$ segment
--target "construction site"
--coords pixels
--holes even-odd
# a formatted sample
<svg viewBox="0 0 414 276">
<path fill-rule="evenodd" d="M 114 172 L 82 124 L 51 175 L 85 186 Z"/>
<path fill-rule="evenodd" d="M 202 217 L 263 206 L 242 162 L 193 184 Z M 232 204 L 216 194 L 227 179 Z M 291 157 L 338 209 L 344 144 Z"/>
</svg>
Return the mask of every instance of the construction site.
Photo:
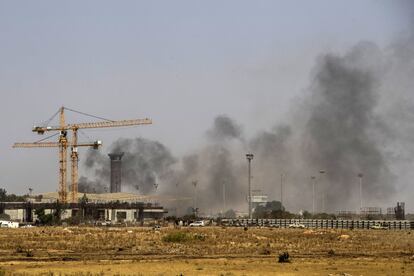
<svg viewBox="0 0 414 276">
<path fill-rule="evenodd" d="M 414 275 L 414 139 L 414 50 L 414 0 L 288 1 L 284 0 L 174 1 L 18 1 L 2 0 L 0 6 L 0 89 L 1 93 L 0 126 L 0 275 L 181 275 L 282 275 L 366 276 L 371 275 Z"/>
<path fill-rule="evenodd" d="M 59 208 L 59 220 L 63 220 L 78 217 L 86 217 L 93 221 L 132 222 L 143 225 L 145 220 L 155 220 L 162 219 L 166 210 L 156 202 L 157 198 L 149 196 L 141 196 L 136 194 L 122 193 L 121 172 L 121 160 L 123 153 L 109 153 L 110 165 L 110 183 L 109 192 L 102 194 L 95 194 L 79 193 L 78 188 L 78 147 L 89 147 L 97 151 L 102 144 L 101 140 L 85 143 L 78 142 L 78 132 L 83 129 L 117 127 L 141 125 L 147 125 L 153 122 L 149 119 L 142 119 L 115 121 L 107 120 L 99 122 L 87 123 L 67 124 L 65 120 L 65 110 L 76 111 L 62 107 L 45 123 L 49 123 L 58 115 L 60 124 L 56 126 L 34 126 L 32 131 L 40 135 L 55 133 L 39 141 L 31 143 L 15 143 L 12 148 L 57 148 L 59 152 L 59 177 L 58 192 L 29 195 L 25 202 L 0 202 L 0 214 L 6 214 L 11 220 L 30 224 L 38 220 L 35 210 L 44 210 L 44 214 L 54 214 Z M 68 165 L 68 155 L 70 160 L 70 187 L 67 187 Z M 57 136 L 58 142 L 46 141 Z"/>
<path fill-rule="evenodd" d="M 150 118 L 114 121 L 65 107 L 61 107 L 53 116 L 40 125 L 35 125 L 31 131 L 39 135 L 47 135 L 47 137 L 32 143 L 15 143 L 12 148 L 57 148 L 59 153 L 58 192 L 50 192 L 27 195 L 25 202 L 0 202 L 0 214 L 4 214 L 14 221 L 29 224 L 40 221 L 35 210 L 43 210 L 44 214 L 58 215 L 58 221 L 81 217 L 95 222 L 110 221 L 114 223 L 125 222 L 143 225 L 145 220 L 161 220 L 169 211 L 161 206 L 160 202 L 167 204 L 170 211 L 170 216 L 179 217 L 185 215 L 193 216 L 194 221 L 197 217 L 213 220 L 219 219 L 223 222 L 226 217 L 226 208 L 232 208 L 227 202 L 231 194 L 226 193 L 226 182 L 222 187 L 222 205 L 217 209 L 221 212 L 217 214 L 196 202 L 209 203 L 204 200 L 198 200 L 197 189 L 198 181 L 191 181 L 195 193 L 186 197 L 182 194 L 179 195 L 173 192 L 159 194 L 157 176 L 149 184 L 147 179 L 139 185 L 152 186 L 153 192 L 141 192 L 138 185 L 134 186 L 135 193 L 131 193 L 131 185 L 123 183 L 123 158 L 128 147 L 124 146 L 106 154 L 106 160 L 99 160 L 103 165 L 103 170 L 108 171 L 107 178 L 99 180 L 107 185 L 90 181 L 81 186 L 82 191 L 79 193 L 79 158 L 78 147 L 90 148 L 87 159 L 96 158 L 91 152 L 98 151 L 102 144 L 100 140 L 80 142 L 77 134 L 87 129 L 109 128 L 146 125 L 152 124 Z M 247 213 L 239 212 L 231 216 L 237 221 L 231 221 L 225 225 L 285 227 L 295 222 L 288 221 L 275 223 L 268 220 L 270 213 L 278 210 L 282 212 L 279 216 L 270 218 L 283 218 L 283 183 L 286 179 L 287 175 L 283 172 L 280 177 L 280 201 L 270 201 L 267 195 L 262 194 L 259 186 L 252 183 L 252 162 L 255 154 L 249 153 L 245 156 L 248 162 L 247 171 Z M 338 211 L 334 218 L 339 220 L 324 221 L 306 222 L 306 228 L 328 228 L 360 228 L 359 220 L 365 219 L 378 220 L 371 225 L 378 223 L 384 224 L 386 220 L 398 220 L 398 226 L 394 223 L 386 223 L 396 229 L 411 229 L 414 225 L 405 219 L 405 202 L 397 203 L 397 207 L 387 208 L 387 213 L 383 215 L 381 207 L 363 207 L 362 188 L 363 173 L 358 173 L 360 207 L 359 212 L 346 211 Z M 312 219 L 323 219 L 322 215 L 328 211 L 325 205 L 326 195 L 321 194 L 315 195 L 316 177 L 312 177 Z M 101 120 L 96 122 L 80 123 L 66 123 L 65 111 L 68 111 Z M 320 213 L 319 218 L 315 209 L 315 196 L 323 201 L 318 203 Z M 310 219 L 300 214 L 290 219 Z M 272 204 L 280 204 L 274 209 L 265 209 Z M 370 228 L 370 224 L 361 222 L 362 228 Z M 191 210 L 182 213 L 183 204 Z M 57 118 L 59 126 L 53 126 L 52 122 Z M 127 158 L 131 158 L 131 154 L 141 153 L 126 152 Z M 352 219 L 352 223 L 347 222 L 345 227 L 342 221 Z M 320 176 L 327 174 L 325 170 L 320 170 Z M 171 175 L 169 181 L 176 178 L 175 174 Z M 99 158 L 104 158 L 105 154 L 101 154 Z M 67 181 L 70 174 L 70 186 Z M 102 189 L 96 194 L 96 188 Z M 178 208 L 181 204 L 181 216 Z M 52 143 L 50 139 L 58 139 Z M 136 175 L 139 171 L 133 171 Z"/>
</svg>

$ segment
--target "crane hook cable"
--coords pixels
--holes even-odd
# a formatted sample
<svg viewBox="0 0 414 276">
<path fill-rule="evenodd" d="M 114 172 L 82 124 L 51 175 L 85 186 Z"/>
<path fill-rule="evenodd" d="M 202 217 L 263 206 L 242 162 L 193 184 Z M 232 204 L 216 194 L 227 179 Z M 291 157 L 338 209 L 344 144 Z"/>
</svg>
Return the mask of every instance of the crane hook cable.
<svg viewBox="0 0 414 276">
<path fill-rule="evenodd" d="M 87 141 L 93 141 L 93 139 L 90 139 L 92 138 L 85 133 L 85 132 L 80 129 L 78 129 L 78 133 L 83 136 L 87 138 Z"/>
<path fill-rule="evenodd" d="M 56 133 L 54 134 L 49 136 L 35 142 L 33 143 L 39 143 L 43 141 L 58 135 L 61 133 Z"/>
<path fill-rule="evenodd" d="M 114 122 L 114 120 L 112 120 L 101 117 L 93 115 L 79 111 L 75 110 L 65 107 L 63 108 L 65 109 L 76 113 L 80 113 L 79 114 L 91 117 L 102 120 L 112 122 Z"/>
<path fill-rule="evenodd" d="M 52 114 L 52 117 L 45 121 L 41 123 L 41 126 L 46 127 L 57 115 L 58 113 L 59 115 L 60 110 L 60 108 L 56 113 L 55 112 L 53 116 Z"/>
</svg>

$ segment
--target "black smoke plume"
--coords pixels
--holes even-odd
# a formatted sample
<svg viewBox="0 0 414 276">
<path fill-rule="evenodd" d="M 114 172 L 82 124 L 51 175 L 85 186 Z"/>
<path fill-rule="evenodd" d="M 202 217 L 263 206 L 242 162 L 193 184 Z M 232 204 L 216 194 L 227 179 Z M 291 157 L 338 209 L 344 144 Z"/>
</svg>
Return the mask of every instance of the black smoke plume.
<svg viewBox="0 0 414 276">
<path fill-rule="evenodd" d="M 241 126 L 240 126 L 233 120 L 229 117 L 225 115 L 220 115 L 215 118 L 213 128 L 207 131 L 207 136 L 213 140 L 213 141 L 220 142 L 224 142 L 233 139 L 241 139 L 242 137 L 242 131 Z"/>
<path fill-rule="evenodd" d="M 190 198 L 190 201 L 177 201 L 176 207 L 183 209 L 196 205 L 206 214 L 232 208 L 246 212 L 247 184 L 247 163 L 244 155 L 249 151 L 255 155 L 253 162 L 253 188 L 269 196 L 269 200 L 277 200 L 281 197 L 280 184 L 284 181 L 283 203 L 289 210 L 311 209 L 312 203 L 311 176 L 317 176 L 316 199 L 317 211 L 354 210 L 359 208 L 358 174 L 363 173 L 363 186 L 364 206 L 387 204 L 393 201 L 396 190 L 396 170 L 402 177 L 403 162 L 414 162 L 411 151 L 414 128 L 410 125 L 414 112 L 404 112 L 411 109 L 414 65 L 413 52 L 405 43 L 394 44 L 390 49 L 383 50 L 371 43 L 364 42 L 357 45 L 344 54 L 326 54 L 319 57 L 312 73 L 311 85 L 304 96 L 291 107 L 294 112 L 287 121 L 259 132 L 251 137 L 246 137 L 238 123 L 226 115 L 218 116 L 206 133 L 206 142 L 202 147 L 182 157 L 173 156 L 170 150 L 159 142 L 142 138 L 117 140 L 109 150 L 125 152 L 123 160 L 123 183 L 125 190 L 144 194 L 157 193 L 179 198 Z M 109 186 L 109 159 L 106 155 L 90 150 L 85 161 L 86 168 L 94 172 L 93 181 L 82 178 L 85 185 L 97 186 L 95 190 L 102 191 L 101 186 Z M 154 190 L 158 183 L 158 191 Z"/>
<path fill-rule="evenodd" d="M 171 167 L 176 161 L 170 152 L 165 146 L 158 142 L 142 138 L 129 139 L 121 138 L 112 144 L 110 148 L 110 152 L 125 152 L 124 157 L 122 159 L 122 192 L 128 192 L 139 191 L 144 194 L 155 192 L 159 184 L 158 181 L 167 177 L 171 172 Z M 109 190 L 110 169 L 109 165 L 110 161 L 107 155 L 105 155 L 98 151 L 91 149 L 88 152 L 85 164 L 88 169 L 92 169 L 97 180 L 88 182 L 87 178 L 82 178 L 82 190 L 84 186 L 83 183 L 88 183 L 90 187 L 84 190 L 95 190 L 99 193 L 106 189 L 97 188 L 104 186 Z"/>
<path fill-rule="evenodd" d="M 375 68 L 370 68 L 369 64 L 378 50 L 375 46 L 369 43 L 361 43 L 344 56 L 327 55 L 321 58 L 312 88 L 310 116 L 306 124 L 303 143 L 303 154 L 309 167 L 316 172 L 322 170 L 326 172 L 321 177 L 319 192 L 321 196 L 326 198 L 326 209 L 331 210 L 336 206 L 346 206 L 349 202 L 351 194 L 355 195 L 358 173 L 363 173 L 364 194 L 377 199 L 381 200 L 392 194 L 394 190 L 392 178 L 379 144 L 374 134 L 377 126 L 383 124 L 375 112 L 379 101 L 379 76 L 375 74 Z"/>
</svg>

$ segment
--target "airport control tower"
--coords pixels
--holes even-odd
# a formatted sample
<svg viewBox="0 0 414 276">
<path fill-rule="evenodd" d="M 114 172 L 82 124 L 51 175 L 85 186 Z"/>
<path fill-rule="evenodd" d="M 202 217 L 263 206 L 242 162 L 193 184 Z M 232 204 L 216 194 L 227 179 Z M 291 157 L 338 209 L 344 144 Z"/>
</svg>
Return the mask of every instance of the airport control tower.
<svg viewBox="0 0 414 276">
<path fill-rule="evenodd" d="M 112 193 L 116 193 L 121 192 L 121 176 L 122 162 L 122 158 L 124 154 L 125 153 L 121 152 L 119 153 L 111 153 L 107 155 L 110 157 L 111 162 L 110 169 L 111 167 L 110 182 L 110 192 Z"/>
</svg>

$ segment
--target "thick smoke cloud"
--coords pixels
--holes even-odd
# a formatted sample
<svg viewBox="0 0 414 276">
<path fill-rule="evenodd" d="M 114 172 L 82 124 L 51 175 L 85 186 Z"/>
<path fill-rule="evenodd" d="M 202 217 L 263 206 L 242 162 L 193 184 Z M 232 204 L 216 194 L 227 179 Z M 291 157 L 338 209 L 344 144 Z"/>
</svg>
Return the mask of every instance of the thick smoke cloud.
<svg viewBox="0 0 414 276">
<path fill-rule="evenodd" d="M 373 130 L 381 123 L 375 112 L 379 99 L 378 89 L 379 85 L 374 68 L 369 68 L 370 60 L 376 57 L 372 54 L 378 51 L 374 45 L 367 43 L 361 43 L 344 56 L 326 55 L 320 60 L 312 89 L 312 97 L 310 117 L 306 124 L 303 154 L 309 165 L 314 171 L 325 170 L 324 180 L 321 184 L 320 192 L 326 197 L 328 210 L 337 205 L 346 206 L 352 192 L 355 196 L 355 185 L 358 173 L 362 173 L 364 181 L 364 192 L 374 198 L 381 200 L 392 194 L 394 190 L 391 175 L 380 147 L 373 134 Z M 360 65 L 361 59 L 365 62 Z"/>
<path fill-rule="evenodd" d="M 159 184 L 159 180 L 162 180 L 169 176 L 171 172 L 171 167 L 176 161 L 169 150 L 163 145 L 161 143 L 141 138 L 134 139 L 118 139 L 111 147 L 111 152 L 125 152 L 125 155 L 122 160 L 122 179 L 127 187 L 130 186 L 141 191 L 144 195 L 154 191 Z"/>
<path fill-rule="evenodd" d="M 190 201 L 186 203 L 191 206 L 196 205 L 202 210 L 208 213 L 218 211 L 222 211 L 226 208 L 237 208 L 245 198 L 245 189 L 240 190 L 242 186 L 241 181 L 243 174 L 236 156 L 241 152 L 240 148 L 243 148 L 243 133 L 241 127 L 229 117 L 224 115 L 221 115 L 216 117 L 211 128 L 206 131 L 207 143 L 200 149 L 182 158 L 181 167 L 175 170 L 174 185 L 166 183 L 162 190 L 167 194 L 178 195 L 182 197 L 189 197 L 197 202 Z M 195 187 L 192 183 L 197 183 Z"/>
<path fill-rule="evenodd" d="M 168 148 L 160 143 L 142 138 L 118 140 L 110 147 L 110 151 L 125 152 L 123 160 L 123 183 L 125 190 L 145 194 L 158 193 L 191 200 L 175 202 L 175 207 L 183 213 L 189 206 L 197 205 L 203 213 L 208 214 L 232 208 L 246 212 L 247 184 L 247 162 L 244 156 L 248 150 L 254 153 L 253 168 L 253 188 L 260 194 L 267 194 L 270 200 L 279 200 L 281 176 L 284 183 L 283 203 L 290 210 L 310 209 L 312 205 L 311 176 L 317 176 L 316 211 L 356 210 L 359 206 L 358 174 L 363 173 L 364 206 L 385 206 L 394 204 L 394 194 L 398 192 L 396 175 L 405 182 L 411 177 L 400 173 L 407 167 L 402 164 L 412 164 L 412 150 L 402 148 L 411 146 L 414 129 L 411 124 L 413 116 L 411 106 L 414 66 L 412 49 L 399 42 L 388 49 L 380 49 L 372 43 L 362 42 L 343 54 L 326 54 L 319 57 L 312 73 L 311 85 L 301 99 L 292 105 L 293 113 L 285 122 L 261 131 L 249 138 L 242 132 L 242 126 L 226 115 L 217 116 L 206 133 L 206 142 L 202 147 L 182 157 L 175 157 Z M 109 186 L 109 160 L 107 156 L 91 150 L 85 161 L 86 168 L 95 172 L 92 182 L 83 177 L 85 185 L 96 186 L 95 190 L 102 191 L 101 186 Z M 158 192 L 154 188 L 154 183 L 158 184 Z M 320 169 L 326 173 L 320 174 Z"/>
<path fill-rule="evenodd" d="M 82 193 L 102 193 L 109 192 L 109 187 L 107 187 L 105 182 L 97 181 L 92 181 L 87 178 L 88 177 L 82 176 L 81 176 L 78 181 L 78 191 Z"/>
<path fill-rule="evenodd" d="M 294 170 L 293 163 L 294 152 L 292 152 L 291 142 L 293 139 L 293 132 L 291 126 L 287 125 L 278 125 L 269 130 L 261 131 L 252 138 L 249 143 L 250 147 L 250 151 L 254 153 L 254 159 L 252 164 L 254 173 L 254 178 L 253 185 L 255 190 L 261 190 L 261 194 L 267 194 L 271 200 L 281 200 L 280 189 L 280 178 L 282 173 L 286 179 L 287 175 L 291 181 Z"/>
<path fill-rule="evenodd" d="M 121 138 L 111 145 L 110 152 L 125 152 L 124 157 L 122 159 L 122 188 L 124 192 L 133 191 L 139 191 L 144 194 L 155 192 L 159 179 L 165 179 L 171 172 L 171 167 L 176 161 L 170 152 L 165 146 L 158 142 L 142 138 L 129 139 Z M 95 190 L 100 193 L 104 190 L 98 187 L 105 186 L 109 191 L 110 167 L 110 162 L 109 157 L 95 150 L 89 149 L 85 163 L 86 167 L 94 170 L 97 181 L 88 181 L 87 178 L 81 178 L 82 184 L 78 189 L 84 189 L 83 183 L 87 183 L 94 188 L 84 188 L 87 190 Z"/>
<path fill-rule="evenodd" d="M 207 131 L 207 135 L 213 140 L 219 142 L 221 142 L 233 139 L 241 139 L 242 137 L 242 133 L 241 126 L 240 126 L 230 118 L 228 116 L 224 115 L 220 115 L 215 118 L 213 128 Z"/>
</svg>

